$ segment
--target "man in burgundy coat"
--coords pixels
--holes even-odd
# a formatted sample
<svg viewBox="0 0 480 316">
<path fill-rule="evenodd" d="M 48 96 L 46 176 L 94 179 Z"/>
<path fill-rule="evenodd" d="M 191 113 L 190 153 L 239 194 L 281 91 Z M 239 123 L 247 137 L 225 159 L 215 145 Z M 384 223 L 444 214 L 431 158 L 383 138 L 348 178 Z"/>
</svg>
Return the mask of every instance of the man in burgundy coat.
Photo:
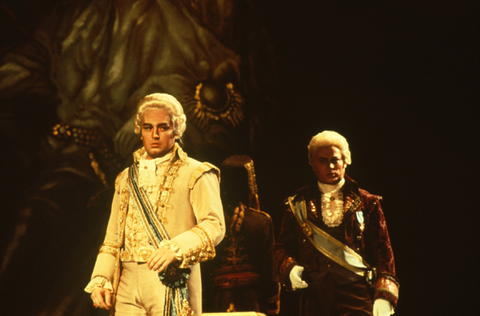
<svg viewBox="0 0 480 316">
<path fill-rule="evenodd" d="M 357 183 L 345 174 L 346 167 L 351 164 L 351 156 L 346 138 L 333 131 L 325 131 L 313 137 L 308 147 L 310 164 L 316 176 L 317 181 L 300 189 L 285 201 L 287 207 L 275 248 L 275 255 L 280 282 L 287 291 L 296 291 L 300 299 L 299 315 L 325 315 L 331 316 L 362 315 L 385 316 L 393 314 L 398 300 L 399 283 L 395 275 L 394 257 L 383 211 L 380 202 L 382 198 L 359 188 Z"/>
</svg>

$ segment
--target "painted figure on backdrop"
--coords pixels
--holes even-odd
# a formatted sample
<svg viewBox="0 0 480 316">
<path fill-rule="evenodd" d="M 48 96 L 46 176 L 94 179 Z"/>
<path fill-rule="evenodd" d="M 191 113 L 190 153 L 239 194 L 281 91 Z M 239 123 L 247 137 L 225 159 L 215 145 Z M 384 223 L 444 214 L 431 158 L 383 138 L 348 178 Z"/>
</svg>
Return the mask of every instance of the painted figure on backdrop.
<svg viewBox="0 0 480 316">
<path fill-rule="evenodd" d="M 32 33 L 20 27 L 22 39 L 0 44 L 0 89 L 2 130 L 0 130 L 2 171 L 8 186 L 1 194 L 5 205 L 1 212 L 1 236 L 0 305 L 15 305 L 20 314 L 56 313 L 60 315 L 87 314 L 91 307 L 81 294 L 82 284 L 88 277 L 88 267 L 96 258 L 89 245 L 102 240 L 98 227 L 106 226 L 115 177 L 124 167 L 132 164 L 132 153 L 143 145 L 132 129 L 137 101 L 146 95 L 158 92 L 171 94 L 180 101 L 189 120 L 189 128 L 183 136 L 183 147 L 193 158 L 219 163 L 235 150 L 249 151 L 252 146 L 258 121 L 257 112 L 268 103 L 258 96 L 263 82 L 256 65 L 261 64 L 264 70 L 267 63 L 259 61 L 265 57 L 264 32 L 255 17 L 255 5 L 249 1 L 206 2 L 161 0 L 95 1 L 91 0 L 61 1 L 51 0 L 44 5 L 57 3 L 44 19 L 34 25 Z M 0 16 L 2 25 L 18 26 L 16 22 L 5 23 L 14 10 Z M 22 288 L 32 289 L 25 294 Z"/>
<path fill-rule="evenodd" d="M 316 178 L 310 185 L 303 187 L 285 201 L 286 207 L 280 233 L 276 241 L 275 254 L 280 281 L 286 290 L 298 292 L 300 315 L 363 315 L 386 316 L 392 314 L 397 304 L 399 284 L 395 274 L 395 262 L 384 215 L 381 205 L 381 197 L 359 188 L 357 183 L 345 174 L 347 166 L 351 164 L 351 156 L 346 138 L 333 131 L 325 131 L 313 137 L 308 147 L 308 157 Z"/>
<path fill-rule="evenodd" d="M 141 135 L 143 147 L 134 153 L 134 163 L 118 175 L 115 185 L 115 190 L 110 218 L 104 242 L 100 248 L 91 280 L 85 290 L 90 293 L 95 307 L 111 310 L 116 315 L 178 315 L 189 316 L 202 314 L 202 295 L 200 269 L 199 263 L 214 258 L 216 245 L 222 240 L 225 232 L 224 218 L 219 186 L 219 169 L 208 163 L 203 163 L 188 157 L 178 144 L 186 127 L 186 120 L 182 107 L 175 98 L 167 94 L 156 93 L 147 96 L 140 101 L 135 121 L 135 132 Z"/>
<path fill-rule="evenodd" d="M 280 287 L 275 275 L 273 251 L 274 245 L 274 232 L 272 220 L 268 214 L 260 210 L 254 163 L 248 155 L 234 155 L 223 161 L 220 168 L 222 176 L 221 187 L 222 201 L 224 208 L 227 231 L 224 239 L 217 247 L 217 256 L 211 261 L 202 264 L 202 268 L 205 286 L 204 304 L 206 312 L 241 312 L 250 311 L 261 312 L 267 315 L 277 315 L 279 311 L 279 301 Z"/>
</svg>

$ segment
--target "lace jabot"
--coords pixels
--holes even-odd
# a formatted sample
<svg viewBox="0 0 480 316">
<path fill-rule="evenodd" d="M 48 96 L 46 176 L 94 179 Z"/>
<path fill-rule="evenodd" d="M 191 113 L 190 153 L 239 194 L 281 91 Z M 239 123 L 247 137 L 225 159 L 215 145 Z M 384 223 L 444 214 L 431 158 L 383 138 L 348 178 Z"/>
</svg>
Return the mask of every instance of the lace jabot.
<svg viewBox="0 0 480 316">
<path fill-rule="evenodd" d="M 321 206 L 322 214 L 322 218 L 325 224 L 329 227 L 336 227 L 341 224 L 343 219 L 344 207 L 343 194 L 341 190 L 345 182 L 345 179 L 343 179 L 337 184 L 332 185 L 319 182 L 318 183 L 319 190 L 322 192 Z"/>
</svg>

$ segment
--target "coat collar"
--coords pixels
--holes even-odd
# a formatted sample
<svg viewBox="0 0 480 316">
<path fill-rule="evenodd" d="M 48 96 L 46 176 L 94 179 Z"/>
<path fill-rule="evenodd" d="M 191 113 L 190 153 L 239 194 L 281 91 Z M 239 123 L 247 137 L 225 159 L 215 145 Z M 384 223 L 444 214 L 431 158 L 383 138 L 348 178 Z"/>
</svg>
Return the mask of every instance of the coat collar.
<svg viewBox="0 0 480 316">
<path fill-rule="evenodd" d="M 188 158 L 187 152 L 186 154 L 177 142 L 174 145 L 172 157 L 170 161 L 176 160 L 179 159 L 183 161 L 183 162 L 187 162 Z M 144 147 L 141 147 L 141 148 L 137 150 L 133 153 L 134 163 L 138 165 L 141 159 L 146 157 L 146 151 Z"/>
</svg>

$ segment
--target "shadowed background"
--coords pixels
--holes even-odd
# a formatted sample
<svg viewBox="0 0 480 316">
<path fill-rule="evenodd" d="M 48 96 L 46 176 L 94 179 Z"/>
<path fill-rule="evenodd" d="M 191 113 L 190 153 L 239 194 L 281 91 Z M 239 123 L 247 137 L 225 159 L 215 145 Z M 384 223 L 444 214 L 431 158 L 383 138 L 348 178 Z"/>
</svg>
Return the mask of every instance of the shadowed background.
<svg viewBox="0 0 480 316">
<path fill-rule="evenodd" d="M 325 129 L 332 129 L 344 135 L 350 143 L 353 163 L 346 171 L 366 190 L 381 195 L 397 264 L 397 273 L 401 283 L 397 315 L 465 315 L 473 313 L 478 290 L 479 273 L 474 257 L 479 245 L 479 222 L 478 207 L 474 201 L 478 187 L 478 76 L 478 24 L 475 17 L 479 12 L 478 5 L 471 1 L 400 1 L 337 1 L 312 5 L 304 2 L 290 5 L 288 11 L 278 5 L 272 10 L 276 20 L 272 35 L 277 45 L 282 82 L 282 119 L 272 125 L 275 142 L 268 164 L 273 164 L 272 169 L 280 171 L 272 183 L 281 183 L 279 190 L 284 193 L 302 184 L 302 179 L 311 173 L 307 163 L 306 148 L 311 136 Z M 261 176 L 259 167 L 261 197 L 264 202 L 268 184 Z"/>
<path fill-rule="evenodd" d="M 306 146 L 313 135 L 326 129 L 334 130 L 345 136 L 350 143 L 353 164 L 346 171 L 364 189 L 383 196 L 383 203 L 397 264 L 397 274 L 401 282 L 399 306 L 395 315 L 468 315 L 477 310 L 475 303 L 479 295 L 479 272 L 474 259 L 479 246 L 479 222 L 478 207 L 474 201 L 477 195 L 478 157 L 478 28 L 479 4 L 471 0 L 453 2 L 428 0 L 420 3 L 413 1 L 341 1 L 318 3 L 303 1 L 258 1 L 256 9 L 260 21 L 265 25 L 276 65 L 275 71 L 262 87 L 271 105 L 257 109 L 259 128 L 255 134 L 255 145 L 249 153 L 255 161 L 261 206 L 262 210 L 271 214 L 275 227 L 279 227 L 283 209 L 282 200 L 305 183 L 305 179 L 314 175 L 308 166 Z M 35 1 L 0 1 L 16 14 L 16 21 L 26 34 L 31 32 L 42 15 L 54 1 L 41 2 Z M 12 33 L 2 26 L 2 43 L 13 43 L 23 36 L 21 32 Z M 48 113 L 38 113 L 42 120 L 49 120 Z M 21 187 L 21 181 L 29 181 L 26 175 L 15 186 Z M 9 168 L 1 168 L 2 172 L 14 172 Z M 2 44 L 2 51 L 10 47 Z"/>
</svg>

